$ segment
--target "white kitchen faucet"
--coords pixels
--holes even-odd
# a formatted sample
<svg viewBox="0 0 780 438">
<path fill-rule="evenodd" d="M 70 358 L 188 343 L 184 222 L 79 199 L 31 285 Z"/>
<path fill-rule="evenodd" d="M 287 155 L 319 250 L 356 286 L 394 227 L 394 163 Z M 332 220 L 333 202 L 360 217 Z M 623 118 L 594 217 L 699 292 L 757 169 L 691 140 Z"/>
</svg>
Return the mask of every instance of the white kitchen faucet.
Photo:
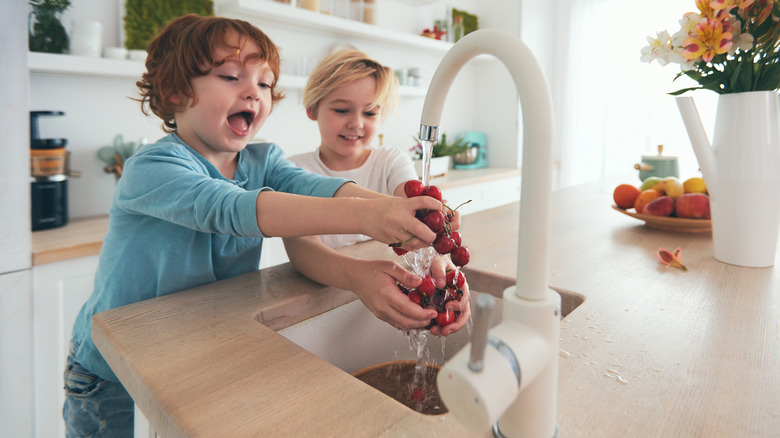
<svg viewBox="0 0 780 438">
<path fill-rule="evenodd" d="M 470 33 L 453 46 L 443 58 L 432 78 L 423 108 L 419 138 L 423 141 L 436 141 L 444 102 L 453 80 L 464 64 L 476 56 L 486 54 L 495 56 L 507 67 L 517 88 L 523 117 L 523 156 L 516 285 L 503 291 L 503 322 L 488 332 L 487 321 L 492 299 L 486 295 L 480 296 L 475 305 L 473 342 L 469 352 L 465 347 L 440 370 L 437 381 L 440 394 L 449 411 L 466 425 L 475 430 L 488 430 L 492 425 L 495 436 L 549 438 L 558 436 L 556 417 L 559 340 L 561 299 L 559 295 L 548 287 L 553 128 L 552 105 L 549 89 L 539 64 L 527 46 L 516 37 L 506 32 L 494 29 L 484 29 Z"/>
</svg>

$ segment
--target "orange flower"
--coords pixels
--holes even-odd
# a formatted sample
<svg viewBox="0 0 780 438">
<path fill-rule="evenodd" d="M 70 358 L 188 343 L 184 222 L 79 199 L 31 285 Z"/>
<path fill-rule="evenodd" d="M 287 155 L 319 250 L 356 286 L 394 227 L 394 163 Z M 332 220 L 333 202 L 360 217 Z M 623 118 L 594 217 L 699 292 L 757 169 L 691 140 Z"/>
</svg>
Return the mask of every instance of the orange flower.
<svg viewBox="0 0 780 438">
<path fill-rule="evenodd" d="M 713 59 L 715 55 L 727 53 L 732 44 L 732 34 L 728 32 L 723 33 L 723 26 L 721 22 L 715 19 L 709 19 L 698 24 L 695 29 L 695 35 L 685 40 L 682 45 L 683 47 L 682 55 L 685 59 L 692 60 L 701 57 L 705 62 L 709 62 Z"/>
<path fill-rule="evenodd" d="M 707 0 L 695 0 L 695 4 L 701 13 L 700 15 L 705 18 L 716 18 L 720 13 L 720 9 L 717 9 L 712 6 L 717 1 Z"/>
</svg>

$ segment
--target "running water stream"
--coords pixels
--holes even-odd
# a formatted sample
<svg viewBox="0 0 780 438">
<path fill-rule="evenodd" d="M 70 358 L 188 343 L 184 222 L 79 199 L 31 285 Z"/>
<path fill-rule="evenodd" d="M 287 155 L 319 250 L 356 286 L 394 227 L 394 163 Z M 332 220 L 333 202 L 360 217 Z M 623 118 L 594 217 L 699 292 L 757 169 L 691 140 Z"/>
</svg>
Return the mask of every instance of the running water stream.
<svg viewBox="0 0 780 438">
<path fill-rule="evenodd" d="M 410 395 L 423 388 L 430 387 L 435 388 L 435 385 L 426 385 L 427 368 L 430 356 L 427 344 L 429 333 L 429 329 L 407 330 L 407 338 L 409 342 L 409 348 L 417 353 L 414 377 L 411 382 L 407 382 Z M 432 245 L 415 251 L 410 251 L 404 255 L 405 260 L 415 274 L 421 277 L 429 274 L 432 259 L 437 255 Z M 430 165 L 434 143 L 430 141 L 421 141 L 422 151 L 422 182 L 424 186 L 428 186 L 430 181 Z M 432 394 L 418 393 L 423 395 L 420 399 L 415 398 L 417 407 L 416 411 L 421 411 L 425 399 L 436 396 Z M 446 343 L 442 342 L 443 351 Z"/>
</svg>

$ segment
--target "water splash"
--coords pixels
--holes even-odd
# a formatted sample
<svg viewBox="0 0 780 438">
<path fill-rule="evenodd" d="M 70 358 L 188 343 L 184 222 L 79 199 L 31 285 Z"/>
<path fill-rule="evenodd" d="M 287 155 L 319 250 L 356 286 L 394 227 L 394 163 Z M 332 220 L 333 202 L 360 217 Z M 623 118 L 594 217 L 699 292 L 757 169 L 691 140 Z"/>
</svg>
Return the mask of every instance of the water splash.
<svg viewBox="0 0 780 438">
<path fill-rule="evenodd" d="M 411 382 L 406 382 L 410 395 L 426 387 L 426 367 L 430 355 L 427 347 L 429 332 L 424 329 L 407 330 L 407 339 L 409 343 L 409 347 L 412 351 L 416 351 L 416 360 L 414 377 Z M 422 411 L 425 398 L 414 398 L 415 402 L 415 410 L 419 412 Z M 423 397 L 429 397 L 426 393 Z"/>
<path fill-rule="evenodd" d="M 627 385 L 629 383 L 628 380 L 624 379 L 617 370 L 610 368 L 605 371 L 604 376 L 604 377 L 611 378 L 615 378 L 615 380 L 619 383 L 623 385 Z"/>
<path fill-rule="evenodd" d="M 421 277 L 428 275 L 431 263 L 436 254 L 435 250 L 431 247 L 426 247 L 418 250 L 409 252 L 404 255 L 406 262 L 415 274 Z"/>
</svg>

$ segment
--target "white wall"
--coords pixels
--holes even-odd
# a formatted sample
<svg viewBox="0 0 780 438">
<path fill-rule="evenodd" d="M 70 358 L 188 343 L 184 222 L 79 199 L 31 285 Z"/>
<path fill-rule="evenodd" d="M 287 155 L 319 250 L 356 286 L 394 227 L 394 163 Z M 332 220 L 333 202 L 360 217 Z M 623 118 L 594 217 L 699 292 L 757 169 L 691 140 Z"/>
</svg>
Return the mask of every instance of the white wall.
<svg viewBox="0 0 780 438">
<path fill-rule="evenodd" d="M 0 17 L 0 52 L 4 61 L 0 65 L 0 134 L 3 154 L 0 160 L 0 432 L 3 436 L 25 437 L 33 436 L 33 395 L 32 306 L 30 230 L 29 129 L 27 107 L 27 70 L 23 62 L 17 62 L 26 58 L 27 47 L 26 38 L 21 37 L 26 31 L 26 8 L 24 2 L 16 1 L 4 6 Z"/>
</svg>

